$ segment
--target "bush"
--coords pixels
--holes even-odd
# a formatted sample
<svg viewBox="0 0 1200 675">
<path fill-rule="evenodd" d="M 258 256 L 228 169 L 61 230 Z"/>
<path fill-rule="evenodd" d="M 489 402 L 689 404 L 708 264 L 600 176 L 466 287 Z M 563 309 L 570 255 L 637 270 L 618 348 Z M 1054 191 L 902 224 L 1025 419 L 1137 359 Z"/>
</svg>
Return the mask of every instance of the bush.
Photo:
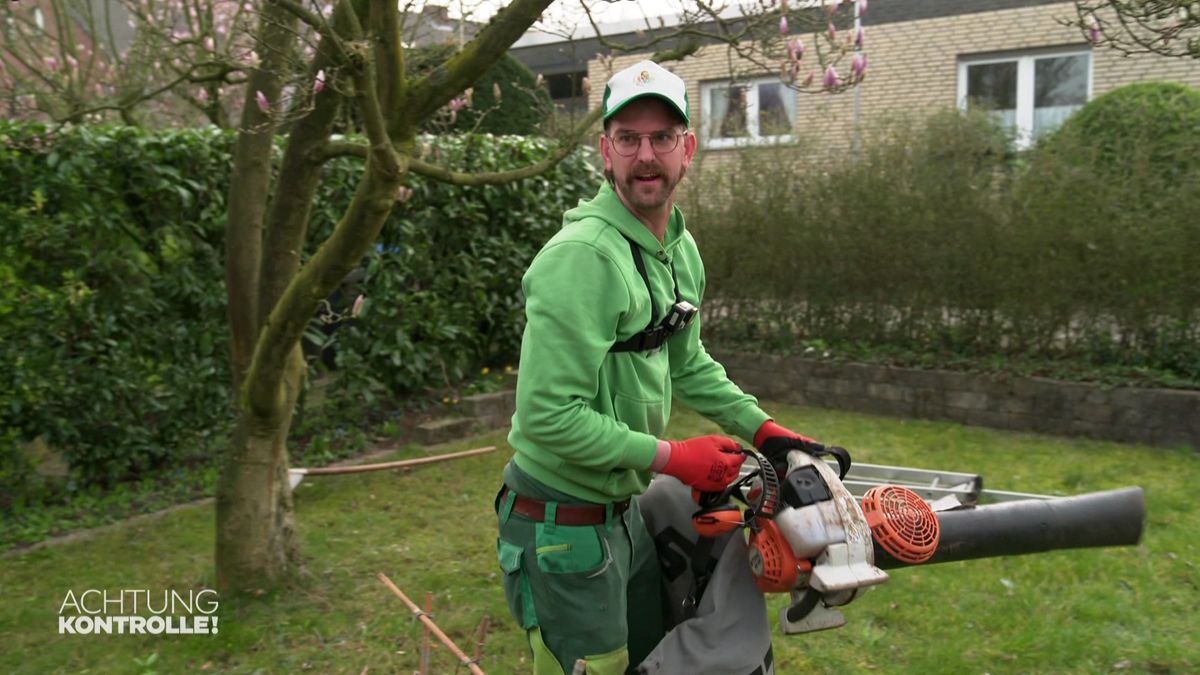
<svg viewBox="0 0 1200 675">
<path fill-rule="evenodd" d="M 987 114 L 946 111 L 920 123 L 900 121 L 869 130 L 861 157 L 809 157 L 805 145 L 749 150 L 736 159 L 737 170 L 695 170 L 684 207 L 708 262 L 709 288 L 706 335 L 714 341 L 741 348 L 804 349 L 861 355 L 908 354 L 935 365 L 961 359 L 1018 359 L 1070 360 L 1103 367 L 1155 370 L 1169 380 L 1200 383 L 1200 226 L 1200 180 L 1193 157 L 1112 166 L 1101 141 L 1090 143 L 1064 134 L 1024 157 L 1014 157 L 1002 132 Z M 1138 128 L 1121 132 L 1137 139 L 1151 134 Z M 1125 178 L 1111 180 L 1118 167 Z"/>
<path fill-rule="evenodd" d="M 570 155 L 551 172 L 510 185 L 463 187 L 414 178 L 410 183 L 415 195 L 407 202 L 397 206 L 369 260 L 367 280 L 360 287 L 369 300 L 362 316 L 338 332 L 338 357 L 344 383 L 397 393 L 458 382 L 485 365 L 516 363 L 524 321 L 524 300 L 519 289 L 523 272 L 541 245 L 561 226 L 562 212 L 594 193 L 602 179 L 590 149 Z M 435 162 L 460 170 L 501 171 L 529 164 L 550 151 L 550 142 L 542 139 L 485 135 L 430 138 Z"/>
<path fill-rule="evenodd" d="M 202 457 L 209 436 L 224 436 L 231 413 L 222 251 L 233 133 L 214 130 L 153 132 L 129 128 L 75 128 L 52 136 L 41 126 L 0 125 L 0 294 L 0 492 L 7 498 L 24 490 L 35 467 L 16 448 L 37 436 L 65 453 L 77 484 L 110 484 Z M 594 191 L 600 177 L 586 154 L 575 154 L 550 173 L 513 185 L 458 188 L 413 177 L 414 199 L 394 210 L 361 290 L 371 298 L 366 315 L 336 333 L 345 383 L 356 391 L 409 392 L 435 382 L 460 379 L 482 364 L 515 360 L 523 319 L 518 280 L 535 251 L 558 228 L 563 210 Z M 434 161 L 462 170 L 495 171 L 531 163 L 550 150 L 547 140 L 485 136 L 427 138 Z M 332 161 L 314 203 L 310 252 L 327 236 L 349 202 L 362 169 L 356 159 Z M 180 449 L 198 442 L 201 457 L 185 457 Z M 353 296 L 346 297 L 333 311 L 345 314 Z"/>
<path fill-rule="evenodd" d="M 1043 142 L 1040 152 L 1068 156 L 1074 165 L 1093 167 L 1097 174 L 1106 177 L 1118 188 L 1121 182 L 1143 173 L 1152 179 L 1179 180 L 1200 170 L 1200 91 L 1176 82 L 1141 82 L 1120 87 L 1092 100 L 1068 119 L 1062 127 Z M 1087 155 L 1079 152 L 1085 147 L 1090 151 Z"/>
<path fill-rule="evenodd" d="M 52 137 L 40 126 L 4 127 L 0 132 L 6 143 L 0 150 L 0 224 L 6 236 L 0 248 L 0 364 L 0 436 L 39 437 L 63 452 L 82 481 L 108 483 L 168 464 L 180 439 L 208 433 L 229 415 L 220 238 L 225 189 L 224 167 L 212 161 L 228 157 L 228 137 L 215 132 L 188 131 L 153 134 L 133 129 L 91 130 L 80 127 Z M 17 450 L 7 442 L 1 452 L 13 456 Z"/>
</svg>

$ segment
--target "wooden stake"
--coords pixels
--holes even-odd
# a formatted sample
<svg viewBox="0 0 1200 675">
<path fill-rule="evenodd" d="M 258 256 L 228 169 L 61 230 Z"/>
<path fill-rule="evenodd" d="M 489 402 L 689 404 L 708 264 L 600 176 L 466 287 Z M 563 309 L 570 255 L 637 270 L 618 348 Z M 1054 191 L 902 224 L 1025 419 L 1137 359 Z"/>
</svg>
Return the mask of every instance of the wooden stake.
<svg viewBox="0 0 1200 675">
<path fill-rule="evenodd" d="M 428 625 L 423 625 L 420 657 L 421 661 L 420 666 L 420 675 L 428 675 L 429 671 L 430 651 L 430 631 Z M 433 594 L 427 591 L 425 595 L 425 616 L 431 615 L 432 611 Z"/>
<path fill-rule="evenodd" d="M 475 662 L 479 662 L 482 656 L 482 653 L 486 638 L 487 632 L 489 628 L 489 617 L 485 614 L 482 618 L 479 626 L 478 637 L 474 657 Z"/>
<path fill-rule="evenodd" d="M 427 615 L 423 612 L 383 573 L 378 573 L 377 578 L 394 594 L 401 599 L 408 608 L 424 625 L 428 626 L 433 633 L 458 659 L 460 663 L 466 666 L 473 675 L 486 675 L 473 660 L 467 657 L 436 625 Z"/>
</svg>

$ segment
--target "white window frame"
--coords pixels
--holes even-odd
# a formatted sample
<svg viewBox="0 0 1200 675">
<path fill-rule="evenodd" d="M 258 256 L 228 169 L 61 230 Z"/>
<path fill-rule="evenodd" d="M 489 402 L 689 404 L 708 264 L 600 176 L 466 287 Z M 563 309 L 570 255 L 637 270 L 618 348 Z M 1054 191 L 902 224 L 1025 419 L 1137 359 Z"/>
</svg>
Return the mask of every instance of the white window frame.
<svg viewBox="0 0 1200 675">
<path fill-rule="evenodd" d="M 958 60 L 957 95 L 959 107 L 965 111 L 968 105 L 967 94 L 967 71 L 969 66 L 1013 62 L 1017 62 L 1017 91 L 1015 125 L 1016 146 L 1023 149 L 1029 147 L 1033 141 L 1034 93 L 1035 61 L 1041 58 L 1067 56 L 1087 56 L 1086 91 L 1086 102 L 1093 98 L 1093 78 L 1094 58 L 1093 51 L 1087 47 L 1061 47 L 975 56 L 960 56 Z"/>
<path fill-rule="evenodd" d="M 782 84 L 778 76 L 763 76 L 754 78 L 731 80 L 715 80 L 701 82 L 700 88 L 702 113 L 701 126 L 703 146 L 708 149 L 720 149 L 744 147 L 769 144 L 793 143 L 793 134 L 759 136 L 758 103 L 758 84 Z M 710 93 L 713 89 L 734 87 L 732 86 L 747 86 L 746 119 L 748 136 L 733 138 L 710 138 L 707 131 L 711 117 Z M 794 112 L 790 128 L 794 130 L 799 110 L 799 102 L 796 92 L 783 84 L 784 88 L 793 98 Z"/>
</svg>

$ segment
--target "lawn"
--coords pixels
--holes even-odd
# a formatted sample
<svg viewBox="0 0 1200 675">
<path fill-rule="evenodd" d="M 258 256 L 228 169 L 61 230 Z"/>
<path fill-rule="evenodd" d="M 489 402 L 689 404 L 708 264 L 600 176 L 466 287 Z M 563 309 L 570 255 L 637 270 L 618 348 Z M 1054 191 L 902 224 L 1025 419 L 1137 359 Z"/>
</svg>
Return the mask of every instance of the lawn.
<svg viewBox="0 0 1200 675">
<path fill-rule="evenodd" d="M 375 577 L 382 571 L 418 603 L 427 591 L 435 593 L 434 621 L 470 653 L 477 624 L 485 614 L 493 619 L 481 664 L 488 673 L 528 673 L 522 640 L 507 616 L 496 573 L 492 500 L 508 451 L 502 431 L 456 444 L 444 452 L 496 443 L 500 450 L 488 455 L 406 471 L 306 478 L 294 497 L 309 573 L 294 589 L 246 599 L 221 599 L 217 635 L 58 635 L 58 611 L 68 591 L 138 589 L 187 592 L 212 584 L 213 513 L 211 503 L 132 522 L 70 542 L 0 559 L 1 672 L 173 673 L 177 672 L 362 673 L 415 672 L 419 663 L 421 628 Z M 849 448 L 857 461 L 981 473 L 988 488 L 1068 495 L 1132 485 L 1145 487 L 1148 516 L 1143 541 L 1138 547 L 1073 551 L 894 570 L 890 581 L 846 608 L 849 624 L 843 629 L 774 640 L 778 673 L 1097 673 L 1186 673 L 1200 671 L 1200 573 L 1197 568 L 1200 509 L 1193 486 L 1200 475 L 1200 456 L 1192 451 L 1156 449 L 767 404 L 782 424 Z M 669 430 L 674 438 L 712 431 L 712 424 L 679 409 Z M 433 673 L 463 672 L 443 647 L 433 651 Z M 395 457 L 423 456 L 422 448 L 409 448 Z M 773 615 L 787 598 L 780 595 L 771 601 Z"/>
</svg>

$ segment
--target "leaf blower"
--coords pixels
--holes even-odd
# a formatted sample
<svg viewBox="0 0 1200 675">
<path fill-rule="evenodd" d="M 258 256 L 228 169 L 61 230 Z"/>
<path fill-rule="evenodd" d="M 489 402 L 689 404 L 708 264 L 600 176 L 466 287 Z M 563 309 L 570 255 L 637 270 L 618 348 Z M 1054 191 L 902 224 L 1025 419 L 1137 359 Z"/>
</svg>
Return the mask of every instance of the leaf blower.
<svg viewBox="0 0 1200 675">
<path fill-rule="evenodd" d="M 1138 486 L 1065 498 L 1027 500 L 935 512 L 914 490 L 889 484 L 870 488 L 860 503 L 842 483 L 851 463 L 845 449 L 816 447 L 818 454 L 829 454 L 837 460 L 839 473 L 826 461 L 801 450 L 790 450 L 779 467 L 752 450 L 743 451 L 758 465 L 721 493 L 692 493 L 700 507 L 691 521 L 702 537 L 698 546 L 736 528 L 747 529 L 749 558 L 756 585 L 764 592 L 791 593 L 791 603 L 780 612 L 782 632 L 794 634 L 840 627 L 847 622 L 840 609 L 889 577 L 883 569 L 997 556 L 1007 556 L 1072 548 L 1135 545 L 1140 538 L 1145 515 L 1143 492 Z M 698 573 L 686 604 L 695 605 L 704 588 L 706 577 Z"/>
</svg>

